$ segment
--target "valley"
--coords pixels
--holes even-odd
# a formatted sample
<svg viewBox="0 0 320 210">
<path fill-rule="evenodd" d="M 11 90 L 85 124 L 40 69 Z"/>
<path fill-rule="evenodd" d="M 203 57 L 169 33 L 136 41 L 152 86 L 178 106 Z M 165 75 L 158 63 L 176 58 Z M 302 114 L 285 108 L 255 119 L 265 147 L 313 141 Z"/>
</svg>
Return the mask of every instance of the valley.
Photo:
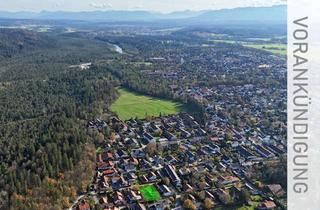
<svg viewBox="0 0 320 210">
<path fill-rule="evenodd" d="M 219 20 L 222 14 L 232 12 L 256 14 L 266 10 L 270 13 L 277 12 L 281 7 L 267 8 L 249 8 L 200 13 L 181 14 L 171 14 L 160 16 L 143 12 L 129 12 L 132 16 L 136 15 L 133 22 L 119 16 L 125 12 L 103 13 L 94 13 L 86 20 L 78 20 L 78 13 L 63 13 L 49 20 L 45 18 L 49 14 L 44 12 L 35 15 L 33 19 L 23 18 L 25 14 L 5 14 L 20 18 L 1 19 L 0 38 L 0 180 L 0 209 L 19 210 L 69 209 L 80 210 L 121 209 L 266 209 L 287 209 L 286 156 L 287 152 L 286 109 L 286 32 L 276 24 L 281 21 L 263 13 L 260 17 L 266 19 L 266 27 L 257 27 L 256 23 L 247 23 L 243 16 L 230 25 L 226 24 L 232 16 Z M 209 23 L 211 17 L 217 17 L 217 22 Z M 141 21 L 147 17 L 153 17 L 152 21 Z M 166 22 L 174 16 L 176 21 Z M 68 22 L 61 17 L 69 17 Z"/>
</svg>

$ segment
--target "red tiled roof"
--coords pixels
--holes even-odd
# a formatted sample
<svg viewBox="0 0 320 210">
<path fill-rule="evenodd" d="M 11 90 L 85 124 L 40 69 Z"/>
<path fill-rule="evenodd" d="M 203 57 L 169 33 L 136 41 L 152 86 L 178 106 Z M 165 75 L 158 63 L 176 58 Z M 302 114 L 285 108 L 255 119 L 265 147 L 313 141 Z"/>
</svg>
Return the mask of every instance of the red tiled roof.
<svg viewBox="0 0 320 210">
<path fill-rule="evenodd" d="M 100 153 L 97 157 L 97 162 L 103 162 L 102 155 Z"/>
<path fill-rule="evenodd" d="M 272 194 L 277 196 L 281 196 L 285 193 L 282 188 L 281 185 L 277 184 L 273 184 L 271 185 L 267 185 L 267 187 Z"/>
<path fill-rule="evenodd" d="M 116 171 L 114 169 L 110 169 L 108 170 L 104 170 L 103 173 L 105 175 L 109 175 L 114 173 Z"/>
<path fill-rule="evenodd" d="M 78 210 L 90 210 L 90 205 L 85 201 L 81 201 L 78 206 Z"/>
<path fill-rule="evenodd" d="M 276 204 L 272 201 L 264 201 L 264 202 L 260 204 L 258 208 L 261 209 L 272 209 L 276 207 Z"/>
</svg>

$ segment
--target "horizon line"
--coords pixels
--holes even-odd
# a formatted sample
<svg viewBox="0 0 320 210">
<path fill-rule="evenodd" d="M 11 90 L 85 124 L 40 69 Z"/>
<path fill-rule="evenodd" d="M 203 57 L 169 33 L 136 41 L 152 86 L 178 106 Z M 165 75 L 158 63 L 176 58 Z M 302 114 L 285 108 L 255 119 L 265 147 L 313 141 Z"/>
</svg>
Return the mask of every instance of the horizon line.
<svg viewBox="0 0 320 210">
<path fill-rule="evenodd" d="M 281 4 L 277 4 L 269 6 L 248 6 L 229 8 L 207 9 L 194 10 L 190 9 L 182 10 L 177 10 L 168 12 L 149 10 L 129 9 L 118 10 L 116 9 L 109 9 L 101 10 L 103 9 L 97 10 L 99 9 L 93 10 L 81 10 L 77 11 L 67 10 L 41 10 L 37 11 L 31 10 L 20 10 L 14 11 L 4 10 L 0 10 L 0 12 L 13 13 L 34 13 L 39 14 L 45 12 L 63 12 L 72 13 L 91 12 L 144 12 L 162 14 L 170 14 L 178 12 L 202 12 L 213 11 L 228 10 L 246 8 L 268 8 L 282 6 L 288 6 L 286 5 L 288 4 L 285 3 Z"/>
</svg>

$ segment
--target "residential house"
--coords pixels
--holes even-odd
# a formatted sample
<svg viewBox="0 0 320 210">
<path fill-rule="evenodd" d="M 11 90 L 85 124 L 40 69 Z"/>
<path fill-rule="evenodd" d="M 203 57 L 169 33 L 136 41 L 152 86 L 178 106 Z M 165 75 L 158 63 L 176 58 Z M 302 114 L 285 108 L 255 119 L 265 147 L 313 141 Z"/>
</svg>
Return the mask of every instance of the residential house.
<svg viewBox="0 0 320 210">
<path fill-rule="evenodd" d="M 137 179 L 137 175 L 133 172 L 131 172 L 127 174 L 127 179 L 129 183 L 132 183 L 136 181 Z"/>
<path fill-rule="evenodd" d="M 117 150 L 117 152 L 115 154 L 116 158 L 118 159 L 122 158 L 123 159 L 124 158 L 128 158 L 129 156 L 126 151 L 125 151 L 121 149 Z"/>
<path fill-rule="evenodd" d="M 151 142 L 155 141 L 155 139 L 150 133 L 146 132 L 144 132 L 142 136 L 143 136 L 143 138 L 147 143 L 147 144 Z"/>
<path fill-rule="evenodd" d="M 144 204 L 140 203 L 136 203 L 132 205 L 128 208 L 131 210 L 147 210 L 146 206 Z"/>
<path fill-rule="evenodd" d="M 220 201 L 224 204 L 228 204 L 230 201 L 230 196 L 228 192 L 225 190 L 220 188 L 218 189 L 217 189 L 216 193 Z"/>
<path fill-rule="evenodd" d="M 107 207 L 108 203 L 108 198 L 106 197 L 102 197 L 99 199 L 99 203 L 103 208 Z"/>
<path fill-rule="evenodd" d="M 232 176 L 219 176 L 217 182 L 218 180 L 218 184 L 221 186 L 225 185 L 232 184 L 236 183 L 240 181 L 239 178 Z"/>
<path fill-rule="evenodd" d="M 114 165 L 112 161 L 109 161 L 105 162 L 97 162 L 97 170 L 101 171 L 102 170 L 112 169 Z"/>
<path fill-rule="evenodd" d="M 131 203 L 138 201 L 142 199 L 142 196 L 135 191 L 134 190 L 130 190 L 126 193 L 128 201 Z"/>
<path fill-rule="evenodd" d="M 108 169 L 103 171 L 103 173 L 102 171 L 103 175 L 109 176 L 110 177 L 116 175 L 117 171 L 113 168 L 112 169 Z"/>
<path fill-rule="evenodd" d="M 77 210 L 91 210 L 91 208 L 89 204 L 89 203 L 84 200 L 81 200 L 77 207 Z"/>
<path fill-rule="evenodd" d="M 259 210 L 271 210 L 276 208 L 277 207 L 275 203 L 272 201 L 265 201 L 260 204 L 259 205 L 257 208 Z"/>
<path fill-rule="evenodd" d="M 284 194 L 285 196 L 285 192 L 282 188 L 281 185 L 277 184 L 270 184 L 272 185 L 267 185 L 266 187 L 269 192 L 273 195 L 279 197 L 283 196 Z"/>
<path fill-rule="evenodd" d="M 169 188 L 168 186 L 163 184 L 164 185 L 161 185 L 158 187 L 160 192 L 164 197 L 168 197 L 173 195 L 173 193 Z"/>
<path fill-rule="evenodd" d="M 118 191 L 117 191 L 114 193 L 113 200 L 116 206 L 121 206 L 125 204 L 126 202 L 122 193 Z"/>
<path fill-rule="evenodd" d="M 172 165 L 165 165 L 164 169 L 166 173 L 169 177 L 171 181 L 171 183 L 175 185 L 176 187 L 180 187 L 181 185 L 181 180 L 175 171 L 175 170 Z"/>
</svg>

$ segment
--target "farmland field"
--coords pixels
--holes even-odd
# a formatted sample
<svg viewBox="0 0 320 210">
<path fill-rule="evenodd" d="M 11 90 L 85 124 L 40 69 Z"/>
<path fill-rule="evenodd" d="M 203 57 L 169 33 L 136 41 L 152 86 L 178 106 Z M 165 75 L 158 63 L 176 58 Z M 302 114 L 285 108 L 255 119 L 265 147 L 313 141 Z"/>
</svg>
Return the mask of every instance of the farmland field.
<svg viewBox="0 0 320 210">
<path fill-rule="evenodd" d="M 222 43 L 235 44 L 241 44 L 242 42 L 234 40 L 222 40 L 224 39 L 218 40 L 219 39 L 215 40 L 210 40 L 210 42 Z"/>
<path fill-rule="evenodd" d="M 286 55 L 287 53 L 287 46 L 284 44 L 246 44 L 243 46 L 248 47 L 254 48 L 258 49 L 263 50 L 276 54 Z"/>
<path fill-rule="evenodd" d="M 138 94 L 133 92 L 131 92 L 125 89 L 119 89 L 120 97 L 116 101 L 111 107 L 111 111 L 116 113 L 122 120 L 127 120 L 131 118 L 136 118 L 142 119 L 148 116 L 158 116 L 161 114 L 162 116 L 166 115 L 179 113 L 181 111 L 185 110 L 184 106 L 177 102 L 166 100 Z"/>
<path fill-rule="evenodd" d="M 238 44 L 243 46 L 267 51 L 275 54 L 286 55 L 287 53 L 287 46 L 284 44 L 277 44 L 271 43 L 261 44 L 253 42 L 249 42 L 232 40 L 211 40 L 211 42 L 221 43 L 234 44 Z"/>
<path fill-rule="evenodd" d="M 145 201 L 157 201 L 161 199 L 161 196 L 157 189 L 156 189 L 154 185 L 147 185 L 143 186 L 140 186 L 140 191 Z"/>
</svg>

